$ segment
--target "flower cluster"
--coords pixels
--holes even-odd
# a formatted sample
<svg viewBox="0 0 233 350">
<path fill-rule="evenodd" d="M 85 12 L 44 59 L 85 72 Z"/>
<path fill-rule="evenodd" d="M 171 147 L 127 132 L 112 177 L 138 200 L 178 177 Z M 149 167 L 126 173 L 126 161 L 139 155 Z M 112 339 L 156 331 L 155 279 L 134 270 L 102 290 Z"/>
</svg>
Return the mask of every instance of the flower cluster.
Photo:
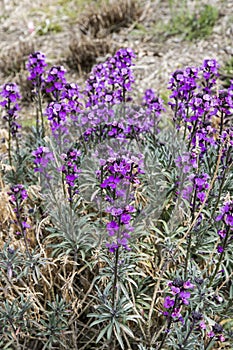
<svg viewBox="0 0 233 350">
<path fill-rule="evenodd" d="M 62 167 L 62 172 L 65 176 L 65 180 L 68 186 L 70 187 L 74 187 L 76 179 L 78 178 L 79 174 L 81 171 L 82 170 L 78 169 L 79 159 L 81 152 L 78 150 L 74 148 L 70 148 L 67 153 L 63 155 L 64 164 Z"/>
<path fill-rule="evenodd" d="M 30 74 L 28 78 L 28 79 L 32 81 L 34 85 L 41 86 L 41 84 L 43 80 L 43 74 L 45 73 L 45 69 L 44 69 L 47 65 L 46 61 L 45 60 L 45 55 L 42 53 L 38 51 L 29 56 L 28 63 L 27 61 L 26 67 Z"/>
<path fill-rule="evenodd" d="M 211 59 L 206 59 L 200 67 L 189 67 L 183 70 L 178 70 L 174 72 L 170 80 L 168 89 L 172 91 L 170 98 L 174 100 L 169 103 L 174 113 L 173 119 L 178 130 L 183 126 L 185 127 L 185 133 L 187 129 L 189 132 L 190 143 L 195 143 L 196 132 L 201 132 L 202 135 L 208 135 L 208 141 L 212 142 L 217 131 L 211 127 L 213 118 L 220 118 L 220 134 L 222 133 L 223 123 L 226 117 L 232 113 L 233 100 L 232 97 L 232 89 L 215 91 L 216 79 L 219 75 L 218 70 L 219 66 L 215 60 Z"/>
<path fill-rule="evenodd" d="M 134 81 L 134 79 L 131 67 L 132 67 L 132 60 L 135 56 L 134 52 L 130 49 L 119 49 L 114 56 L 110 58 L 103 64 L 99 64 L 95 66 L 89 78 L 86 83 L 86 89 L 85 93 L 88 97 L 86 107 L 91 107 L 97 105 L 101 105 L 106 103 L 115 104 L 127 101 L 126 92 L 131 91 L 131 86 Z"/>
<path fill-rule="evenodd" d="M 224 225 L 231 227 L 233 230 L 233 200 L 230 200 L 225 203 L 224 204 L 220 209 L 220 213 L 221 212 L 216 218 L 216 221 L 222 221 L 226 224 Z"/>
<path fill-rule="evenodd" d="M 167 310 L 163 312 L 163 315 L 174 322 L 184 322 L 181 312 L 182 305 L 189 305 L 189 300 L 191 296 L 190 289 L 191 291 L 194 287 L 194 286 L 189 280 L 185 281 L 181 279 L 178 278 L 168 283 L 172 296 L 173 297 L 169 296 L 165 297 L 164 301 L 164 305 L 163 306 Z"/>
<path fill-rule="evenodd" d="M 154 114 L 155 117 L 159 117 L 162 111 L 165 111 L 165 108 L 164 108 L 162 99 L 156 96 L 154 90 L 152 89 L 147 89 L 144 94 L 143 99 L 143 106 L 146 107 L 146 113 L 150 114 L 150 113 Z"/>
<path fill-rule="evenodd" d="M 212 327 L 212 330 L 207 334 L 209 338 L 213 339 L 214 337 L 217 341 L 224 342 L 225 340 L 225 338 L 223 334 L 223 327 L 219 324 L 215 323 Z"/>
<path fill-rule="evenodd" d="M 56 136 L 60 133 L 66 133 L 67 131 L 67 127 L 66 123 L 67 119 L 67 116 L 69 112 L 69 108 L 67 104 L 64 102 L 50 102 L 46 110 L 45 114 L 50 122 L 50 125 L 53 135 Z"/>
<path fill-rule="evenodd" d="M 32 152 L 32 155 L 35 157 L 34 162 L 34 163 L 36 166 L 34 170 L 35 172 L 39 172 L 44 174 L 44 175 L 48 176 L 46 173 L 46 168 L 49 162 L 53 161 L 54 159 L 52 152 L 50 151 L 48 147 L 39 146 L 36 150 Z"/>
<path fill-rule="evenodd" d="M 204 88 L 203 90 L 208 93 L 210 93 L 212 88 L 215 84 L 216 83 L 216 79 L 219 75 L 218 71 L 219 67 L 219 65 L 215 59 L 205 59 L 200 69 L 202 72 L 203 77 L 204 81 Z"/>
<path fill-rule="evenodd" d="M 15 137 L 18 132 L 19 128 L 21 128 L 21 126 L 15 121 L 18 117 L 17 113 L 19 109 L 18 101 L 21 97 L 17 84 L 13 83 L 6 83 L 8 84 L 4 84 L 1 88 L 0 95 L 3 99 L 0 103 L 1 106 L 5 109 L 6 113 L 7 114 L 2 117 L 8 122 L 8 126 L 12 136 Z"/>
<path fill-rule="evenodd" d="M 189 67 L 183 70 L 178 70 L 173 73 L 171 78 L 169 82 L 168 89 L 172 91 L 170 98 L 174 98 L 174 102 L 168 102 L 174 112 L 174 116 L 173 119 L 176 125 L 179 130 L 182 119 L 188 117 L 188 108 L 189 102 L 192 96 L 195 89 L 197 88 L 198 68 L 194 67 Z"/>
<path fill-rule="evenodd" d="M 188 180 L 192 183 L 191 184 L 186 186 L 183 190 L 182 193 L 182 197 L 185 199 L 190 201 L 191 206 L 192 210 L 195 210 L 199 205 L 203 203 L 206 197 L 206 191 L 209 187 L 209 185 L 208 181 L 210 177 L 207 173 L 203 173 L 201 174 L 197 174 L 199 175 L 192 174 L 188 176 Z"/>
<path fill-rule="evenodd" d="M 22 184 L 18 184 L 16 185 L 15 185 L 10 188 L 10 192 L 8 192 L 9 198 L 10 196 L 9 201 L 11 204 L 16 217 L 16 219 L 14 222 L 17 226 L 19 231 L 16 232 L 16 234 L 25 234 L 25 229 L 30 227 L 31 226 L 27 223 L 27 219 L 25 216 L 23 212 L 23 203 L 26 198 L 27 200 L 28 195 L 26 190 Z"/>
<path fill-rule="evenodd" d="M 66 71 L 64 67 L 62 66 L 54 66 L 50 68 L 50 69 L 45 80 L 46 86 L 46 88 L 45 89 L 47 93 L 51 93 L 55 101 L 59 101 L 61 93 L 65 84 L 66 84 L 66 80 L 65 75 Z"/>
<path fill-rule="evenodd" d="M 107 242 L 107 246 L 110 252 L 115 252 L 121 245 L 124 249 L 129 250 L 128 240 L 133 229 L 130 223 L 132 219 L 132 214 L 136 211 L 134 207 L 128 204 L 130 202 L 134 199 L 134 189 L 140 182 L 138 175 L 143 173 L 142 166 L 142 161 L 136 157 L 124 156 L 120 157 L 114 156 L 116 157 L 109 158 L 108 161 L 101 159 L 100 163 L 101 165 L 101 171 L 97 173 L 101 180 L 100 187 L 105 190 L 106 194 L 105 200 L 111 204 L 106 210 L 111 216 L 111 220 L 106 226 L 109 236 L 112 237 L 111 242 Z"/>
<path fill-rule="evenodd" d="M 188 173 L 194 169 L 197 169 L 197 156 L 195 152 L 186 152 L 179 156 L 175 159 L 175 163 L 178 168 L 181 168 L 183 173 Z"/>
<path fill-rule="evenodd" d="M 77 112 L 78 114 L 81 110 L 82 104 L 79 99 L 82 97 L 81 92 L 80 94 L 80 89 L 78 85 L 74 83 L 65 83 L 63 86 L 63 91 L 62 89 L 60 97 L 62 101 L 66 101 L 70 116 L 72 120 L 76 121 L 77 117 Z"/>
</svg>

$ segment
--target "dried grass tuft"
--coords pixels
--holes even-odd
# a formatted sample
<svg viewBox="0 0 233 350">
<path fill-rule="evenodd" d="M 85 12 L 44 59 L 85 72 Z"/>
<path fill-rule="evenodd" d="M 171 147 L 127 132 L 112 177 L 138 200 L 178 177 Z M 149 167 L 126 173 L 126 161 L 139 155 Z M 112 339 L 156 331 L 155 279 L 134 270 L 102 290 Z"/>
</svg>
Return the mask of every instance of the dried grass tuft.
<svg viewBox="0 0 233 350">
<path fill-rule="evenodd" d="M 104 57 L 108 54 L 113 54 L 116 50 L 116 45 L 112 45 L 111 41 L 107 38 L 108 39 L 92 39 L 87 36 L 83 36 L 80 40 L 74 35 L 73 35 L 70 42 L 69 47 L 69 52 L 66 60 L 66 64 L 72 69 L 77 70 L 80 75 L 83 71 L 85 72 L 89 72 L 93 66 L 97 62 L 97 58 Z"/>
<path fill-rule="evenodd" d="M 10 47 L 5 49 L 0 55 L 0 70 L 2 74 L 6 77 L 10 76 L 14 76 L 19 72 L 24 69 L 25 69 L 25 64 L 28 58 L 29 54 L 30 54 L 35 51 L 34 50 L 34 43 L 27 41 L 21 42 L 23 41 L 19 41 L 18 43 Z"/>
<path fill-rule="evenodd" d="M 83 14 L 78 21 L 81 32 L 95 38 L 98 37 L 104 37 L 110 33 L 119 31 L 123 27 L 127 27 L 134 21 L 138 19 L 142 12 L 142 10 L 137 0 L 110 0 L 109 3 L 102 3 L 98 8 L 96 7 L 90 6 L 86 13 Z"/>
</svg>

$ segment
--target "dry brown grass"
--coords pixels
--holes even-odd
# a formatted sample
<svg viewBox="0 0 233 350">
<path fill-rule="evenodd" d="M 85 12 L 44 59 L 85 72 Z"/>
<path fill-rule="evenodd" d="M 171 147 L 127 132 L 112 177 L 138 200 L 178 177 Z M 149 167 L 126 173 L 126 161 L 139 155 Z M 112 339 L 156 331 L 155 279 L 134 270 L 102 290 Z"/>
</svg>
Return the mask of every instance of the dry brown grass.
<svg viewBox="0 0 233 350">
<path fill-rule="evenodd" d="M 92 7 L 90 6 L 87 12 L 80 16 L 80 18 L 78 22 L 80 29 L 83 33 L 95 38 L 98 37 L 105 37 L 109 34 L 113 32 L 119 31 L 122 27 L 126 27 L 134 21 L 138 19 L 142 11 L 137 0 L 113 0 L 108 3 L 103 2 L 101 6 L 97 7 Z"/>
<path fill-rule="evenodd" d="M 115 44 L 112 44 L 110 39 L 94 39 L 87 36 L 82 36 L 82 39 L 80 41 L 77 37 L 73 36 L 70 42 L 69 47 L 69 53 L 66 60 L 66 64 L 72 69 L 77 71 L 80 75 L 83 71 L 85 72 L 89 72 L 93 66 L 97 62 L 97 58 L 104 57 L 108 54 L 114 54 L 117 48 Z"/>
<path fill-rule="evenodd" d="M 29 54 L 33 52 L 35 47 L 34 43 L 31 41 L 20 41 L 9 47 L 4 49 L 5 50 L 0 53 L 0 70 L 4 77 L 13 77 L 19 72 L 24 69 L 25 69 L 25 62 L 27 61 Z"/>
</svg>

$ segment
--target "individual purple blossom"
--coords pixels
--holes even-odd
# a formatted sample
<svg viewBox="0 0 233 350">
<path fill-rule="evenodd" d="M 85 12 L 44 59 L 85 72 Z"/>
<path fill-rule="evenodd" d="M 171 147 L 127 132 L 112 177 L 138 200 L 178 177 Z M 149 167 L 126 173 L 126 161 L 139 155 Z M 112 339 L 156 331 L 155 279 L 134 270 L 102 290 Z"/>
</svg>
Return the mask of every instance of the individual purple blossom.
<svg viewBox="0 0 233 350">
<path fill-rule="evenodd" d="M 204 330 L 205 328 L 206 330 L 206 325 L 203 319 L 199 324 L 199 327 Z"/>
<path fill-rule="evenodd" d="M 182 291 L 179 293 L 179 297 L 181 300 L 182 304 L 187 305 L 189 304 L 188 298 L 189 299 L 191 295 L 191 293 L 187 291 Z"/>
<path fill-rule="evenodd" d="M 219 253 L 223 253 L 224 251 L 224 250 L 223 246 L 219 245 L 217 247 L 217 252 Z"/>
<path fill-rule="evenodd" d="M 194 285 L 189 281 L 191 280 L 188 280 L 183 283 L 183 288 L 186 289 L 193 289 L 194 287 Z"/>
<path fill-rule="evenodd" d="M 222 240 L 223 239 L 224 239 L 226 235 L 226 230 L 218 230 L 218 234 Z"/>
<path fill-rule="evenodd" d="M 166 298 L 165 296 L 164 303 L 164 307 L 167 309 L 169 309 L 173 307 L 175 303 L 175 301 L 168 296 Z"/>
</svg>

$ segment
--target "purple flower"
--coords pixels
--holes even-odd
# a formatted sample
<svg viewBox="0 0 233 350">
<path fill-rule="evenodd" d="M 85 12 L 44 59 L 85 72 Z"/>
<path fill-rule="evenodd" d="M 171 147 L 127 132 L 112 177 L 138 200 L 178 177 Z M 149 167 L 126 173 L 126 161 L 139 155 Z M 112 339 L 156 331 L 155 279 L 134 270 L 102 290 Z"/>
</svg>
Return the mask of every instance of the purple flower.
<svg viewBox="0 0 233 350">
<path fill-rule="evenodd" d="M 66 133 L 67 131 L 66 123 L 67 119 L 67 116 L 69 112 L 69 108 L 67 104 L 63 102 L 60 103 L 56 102 L 50 102 L 48 106 L 45 113 L 47 115 L 49 122 L 50 120 L 50 125 L 53 135 L 56 136 L 59 131 Z"/>
<path fill-rule="evenodd" d="M 30 228 L 30 226 L 26 221 L 22 221 L 22 224 L 23 228 Z"/>
<path fill-rule="evenodd" d="M 110 58 L 104 63 L 99 64 L 93 68 L 92 72 L 89 78 L 86 83 L 85 93 L 88 97 L 87 107 L 109 103 L 114 104 L 126 101 L 125 97 L 125 93 L 131 90 L 131 85 L 134 81 L 133 74 L 131 68 L 132 64 L 132 60 L 135 56 L 131 49 L 119 49 L 114 56 Z"/>
<path fill-rule="evenodd" d="M 0 96 L 4 98 L 3 99 L 0 103 L 1 106 L 5 109 L 6 113 L 7 114 L 2 117 L 8 122 L 8 126 L 12 136 L 15 138 L 21 126 L 15 121 L 18 117 L 17 113 L 19 109 L 19 106 L 17 101 L 21 98 L 17 84 L 13 83 L 7 83 L 1 87 Z"/>
<path fill-rule="evenodd" d="M 46 147 L 41 146 L 36 149 L 36 150 L 32 152 L 32 154 L 35 158 L 34 161 L 34 165 L 35 163 L 36 167 L 34 170 L 36 172 L 40 172 L 40 173 L 44 172 L 49 162 L 53 161 L 54 159 L 52 152 Z"/>
<path fill-rule="evenodd" d="M 45 71 L 45 69 L 44 69 L 47 65 L 45 61 L 45 55 L 42 53 L 38 51 L 29 56 L 28 62 L 26 65 L 26 67 L 30 74 L 28 78 L 28 79 L 33 81 L 33 84 L 37 84 L 39 86 L 43 80 L 42 77 L 42 76 Z"/>
<path fill-rule="evenodd" d="M 188 280 L 189 281 L 185 281 L 183 284 L 183 288 L 186 289 L 193 289 L 194 287 L 194 285 Z"/>
<path fill-rule="evenodd" d="M 218 221 L 223 220 L 226 225 L 232 227 L 233 227 L 233 200 L 229 200 L 231 201 L 225 202 L 225 204 L 220 209 L 221 214 L 218 215 L 215 220 Z"/>
<path fill-rule="evenodd" d="M 164 108 L 162 99 L 156 96 L 154 91 L 151 89 L 147 89 L 144 94 L 143 101 L 144 101 L 142 105 L 147 108 L 146 111 L 146 113 L 150 114 L 152 113 L 158 118 L 163 110 L 164 112 L 165 110 L 165 108 Z"/>
<path fill-rule="evenodd" d="M 65 84 L 66 84 L 66 80 L 65 75 L 66 71 L 63 66 L 53 66 L 49 71 L 45 80 L 46 86 L 46 92 L 48 93 L 52 93 L 52 94 L 56 101 L 59 101 L 60 99 L 61 94 Z"/>
<path fill-rule="evenodd" d="M 184 305 L 188 305 L 189 303 L 188 299 L 189 299 L 191 294 L 189 294 L 191 293 L 186 291 L 182 291 L 179 293 L 179 297 Z"/>
<path fill-rule="evenodd" d="M 176 287 L 172 285 L 171 288 L 172 294 L 175 295 L 180 293 L 180 288 L 178 287 Z"/>
<path fill-rule="evenodd" d="M 168 296 L 166 298 L 165 296 L 164 303 L 164 307 L 167 309 L 169 309 L 173 307 L 175 303 L 175 301 Z"/>
<path fill-rule="evenodd" d="M 114 253 L 116 253 L 114 252 L 118 249 L 119 245 L 117 243 L 113 242 L 111 243 L 106 243 L 106 246 L 109 250 L 109 252 Z"/>
<path fill-rule="evenodd" d="M 112 221 L 108 223 L 106 227 L 110 236 L 114 236 L 119 229 L 119 226 L 117 222 L 116 221 Z"/>
<path fill-rule="evenodd" d="M 219 253 L 223 253 L 224 252 L 224 248 L 220 245 L 218 245 L 217 248 L 217 252 Z"/>
<path fill-rule="evenodd" d="M 16 205 L 18 203 L 20 206 L 24 200 L 28 197 L 27 191 L 26 190 L 22 184 L 17 184 L 19 185 L 15 185 L 10 188 L 10 192 L 8 192 L 8 194 L 10 197 L 10 202 L 12 205 Z"/>
<path fill-rule="evenodd" d="M 74 187 L 75 183 L 75 182 L 79 176 L 79 175 L 81 171 L 78 167 L 79 163 L 79 157 L 81 156 L 81 152 L 78 150 L 74 148 L 70 148 L 66 154 L 62 156 L 64 161 L 64 163 L 62 167 L 62 171 L 65 176 L 66 183 L 67 183 L 69 187 Z"/>
<path fill-rule="evenodd" d="M 129 223 L 131 219 L 131 215 L 129 214 L 122 214 L 121 217 L 121 223 L 124 224 L 128 224 Z"/>
<path fill-rule="evenodd" d="M 1 102 L 0 105 L 4 107 L 10 102 L 14 102 L 13 103 L 17 102 L 17 100 L 21 98 L 21 96 L 19 92 L 19 88 L 18 88 L 17 84 L 13 83 L 8 83 L 1 86 L 1 90 L 0 95 L 1 96 L 4 98 L 4 101 Z"/>
<path fill-rule="evenodd" d="M 27 220 L 26 216 L 24 215 L 23 208 L 23 203 L 25 199 L 27 199 L 28 195 L 26 190 L 22 184 L 18 184 L 10 187 L 10 191 L 8 192 L 9 198 L 10 196 L 9 201 L 13 208 L 13 210 L 15 214 L 16 220 L 14 220 L 15 223 L 18 227 L 18 231 L 17 229 L 16 234 L 25 234 L 25 230 L 31 226 L 26 222 Z"/>
</svg>

